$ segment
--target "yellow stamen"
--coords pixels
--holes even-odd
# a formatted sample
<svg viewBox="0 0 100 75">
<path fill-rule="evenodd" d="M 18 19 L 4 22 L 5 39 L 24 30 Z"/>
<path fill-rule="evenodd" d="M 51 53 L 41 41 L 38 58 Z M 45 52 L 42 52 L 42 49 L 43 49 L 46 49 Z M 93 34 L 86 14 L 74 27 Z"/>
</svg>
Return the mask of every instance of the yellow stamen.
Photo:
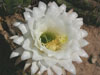
<svg viewBox="0 0 100 75">
<path fill-rule="evenodd" d="M 61 46 L 67 42 L 68 40 L 67 36 L 57 36 L 55 40 L 52 40 L 52 41 L 45 44 L 45 46 L 49 49 L 53 51 L 57 51 L 61 49 Z"/>
<path fill-rule="evenodd" d="M 43 39 L 41 38 L 41 40 L 45 40 L 45 42 L 43 41 L 42 44 L 45 45 L 46 48 L 48 48 L 49 50 L 56 51 L 60 50 L 63 44 L 65 44 L 68 41 L 68 37 L 66 35 L 59 35 L 57 34 L 57 35 L 53 33 L 51 34 L 51 32 L 48 32 L 48 33 L 45 32 L 45 34 L 43 33 L 41 37 L 43 37 Z M 56 36 L 52 39 L 53 36 Z M 49 35 L 47 36 L 47 35 Z M 45 38 L 44 37 L 45 36 Z M 49 40 L 49 39 L 51 39 Z M 49 36 L 49 37 L 48 36 Z"/>
</svg>

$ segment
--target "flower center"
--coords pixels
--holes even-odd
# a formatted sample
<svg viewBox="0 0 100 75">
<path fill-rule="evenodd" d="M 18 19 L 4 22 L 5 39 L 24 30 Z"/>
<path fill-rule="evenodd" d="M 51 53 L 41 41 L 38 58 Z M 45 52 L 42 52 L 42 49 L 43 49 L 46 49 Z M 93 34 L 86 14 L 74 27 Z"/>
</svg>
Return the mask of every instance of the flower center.
<svg viewBox="0 0 100 75">
<path fill-rule="evenodd" d="M 50 50 L 55 51 L 57 51 L 61 49 L 62 45 L 66 43 L 68 41 L 68 37 L 65 35 L 60 35 L 56 33 L 52 32 L 49 32 L 47 31 L 43 33 L 40 37 L 42 45 L 43 45 Z"/>
</svg>

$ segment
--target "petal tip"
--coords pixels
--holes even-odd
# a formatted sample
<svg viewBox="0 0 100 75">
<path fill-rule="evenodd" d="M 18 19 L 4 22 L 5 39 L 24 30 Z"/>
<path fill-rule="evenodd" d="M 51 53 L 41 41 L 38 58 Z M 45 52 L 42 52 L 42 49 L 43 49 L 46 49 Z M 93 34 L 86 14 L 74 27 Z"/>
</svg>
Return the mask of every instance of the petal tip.
<svg viewBox="0 0 100 75">
<path fill-rule="evenodd" d="M 17 52 L 12 52 L 10 56 L 10 58 L 13 58 L 19 56 L 19 53 Z"/>
</svg>

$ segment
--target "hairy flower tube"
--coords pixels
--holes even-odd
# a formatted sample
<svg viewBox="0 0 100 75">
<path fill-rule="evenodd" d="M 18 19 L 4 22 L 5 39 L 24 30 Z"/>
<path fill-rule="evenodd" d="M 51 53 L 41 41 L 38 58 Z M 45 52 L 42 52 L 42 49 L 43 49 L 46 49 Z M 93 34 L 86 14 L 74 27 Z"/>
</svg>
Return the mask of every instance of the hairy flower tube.
<svg viewBox="0 0 100 75">
<path fill-rule="evenodd" d="M 14 25 L 15 26 L 19 28 L 23 35 L 21 36 L 16 35 L 11 37 L 12 40 L 13 38 L 13 42 L 21 46 L 12 52 L 11 57 L 12 58 L 20 55 L 21 56 L 21 60 L 27 60 L 26 64 L 24 69 L 28 68 L 31 64 L 31 74 L 33 75 L 37 73 L 37 74 L 42 75 L 42 73 L 46 70 L 48 75 L 54 75 L 55 72 L 56 74 L 57 75 L 62 75 L 64 69 L 72 73 L 72 74 L 76 74 L 76 71 L 72 61 L 77 61 L 75 62 L 81 63 L 82 61 L 80 57 L 88 57 L 87 53 L 82 49 L 82 48 L 88 44 L 88 43 L 84 38 L 89 34 L 84 30 L 79 28 L 83 25 L 83 20 L 82 18 L 78 18 L 77 19 L 78 15 L 77 13 L 72 11 L 66 12 L 66 7 L 63 3 L 61 6 L 59 6 L 54 2 L 50 2 L 47 6 L 45 3 L 41 2 L 39 2 L 39 6 L 38 7 L 34 7 L 32 10 L 28 8 L 25 9 L 24 15 L 26 22 L 26 23 L 19 22 L 15 22 Z"/>
</svg>

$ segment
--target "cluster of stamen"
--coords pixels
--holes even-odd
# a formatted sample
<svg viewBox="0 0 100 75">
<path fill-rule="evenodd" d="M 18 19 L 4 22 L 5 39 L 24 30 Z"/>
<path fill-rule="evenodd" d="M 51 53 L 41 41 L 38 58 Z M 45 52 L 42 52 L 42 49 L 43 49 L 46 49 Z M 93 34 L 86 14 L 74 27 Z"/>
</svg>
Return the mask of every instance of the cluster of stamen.
<svg viewBox="0 0 100 75">
<path fill-rule="evenodd" d="M 56 33 L 50 32 L 46 31 L 48 32 L 45 32 L 40 36 L 42 45 L 43 45 L 50 50 L 55 51 L 57 51 L 61 49 L 62 45 L 66 43 L 68 41 L 68 37 L 65 35 L 60 35 Z"/>
</svg>

